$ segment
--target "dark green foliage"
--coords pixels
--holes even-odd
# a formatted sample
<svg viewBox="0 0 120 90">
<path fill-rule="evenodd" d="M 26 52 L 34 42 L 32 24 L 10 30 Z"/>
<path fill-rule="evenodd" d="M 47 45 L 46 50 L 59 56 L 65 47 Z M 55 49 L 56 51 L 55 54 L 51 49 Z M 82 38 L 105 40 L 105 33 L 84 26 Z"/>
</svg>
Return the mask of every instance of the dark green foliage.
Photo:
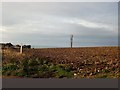
<svg viewBox="0 0 120 90">
<path fill-rule="evenodd" d="M 40 59 L 36 58 L 35 60 L 29 59 L 31 60 L 26 60 L 26 59 L 21 61 L 15 62 L 14 63 L 12 62 L 16 60 L 12 60 L 10 61 L 9 62 L 8 64 L 4 64 L 2 69 L 3 75 L 8 76 L 14 76 L 25 77 L 40 78 L 53 78 L 51 77 L 55 78 L 54 77 L 58 78 L 62 78 L 66 77 L 69 78 L 73 76 L 73 74 L 70 69 L 71 69 L 69 65 L 69 67 L 66 65 L 62 64 L 58 64 L 56 65 L 50 62 L 46 59 Z"/>
</svg>

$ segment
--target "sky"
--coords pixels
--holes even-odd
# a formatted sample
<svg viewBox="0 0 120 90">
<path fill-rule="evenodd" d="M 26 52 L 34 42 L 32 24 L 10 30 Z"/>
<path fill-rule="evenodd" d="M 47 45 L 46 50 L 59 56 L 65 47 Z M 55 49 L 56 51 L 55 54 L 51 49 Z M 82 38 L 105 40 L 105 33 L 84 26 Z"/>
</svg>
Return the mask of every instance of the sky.
<svg viewBox="0 0 120 90">
<path fill-rule="evenodd" d="M 76 47 L 107 46 L 117 46 L 118 44 L 118 3 L 116 2 L 6 2 L 2 3 L 2 26 L 0 23 L 0 30 L 2 33 L 2 42 L 10 42 L 14 44 L 29 44 L 33 46 L 34 47 L 70 47 L 70 36 L 73 35 L 73 46 Z"/>
</svg>

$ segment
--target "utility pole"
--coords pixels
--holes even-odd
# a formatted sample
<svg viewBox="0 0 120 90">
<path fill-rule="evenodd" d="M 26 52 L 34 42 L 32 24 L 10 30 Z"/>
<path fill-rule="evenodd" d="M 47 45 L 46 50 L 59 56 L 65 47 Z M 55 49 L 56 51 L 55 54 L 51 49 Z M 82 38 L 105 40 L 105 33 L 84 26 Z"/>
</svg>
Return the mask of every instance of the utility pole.
<svg viewBox="0 0 120 90">
<path fill-rule="evenodd" d="M 71 45 L 71 49 L 73 46 L 73 36 L 72 34 L 70 39 Z"/>
<path fill-rule="evenodd" d="M 21 55 L 23 51 L 23 47 L 21 43 L 20 49 L 20 53 Z"/>
</svg>

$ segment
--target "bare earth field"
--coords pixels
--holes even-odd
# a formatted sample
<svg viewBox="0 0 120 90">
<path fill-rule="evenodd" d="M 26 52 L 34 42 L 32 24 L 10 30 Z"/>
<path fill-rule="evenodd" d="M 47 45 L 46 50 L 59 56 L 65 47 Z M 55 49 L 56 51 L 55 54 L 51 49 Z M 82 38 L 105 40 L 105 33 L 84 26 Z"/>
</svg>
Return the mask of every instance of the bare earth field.
<svg viewBox="0 0 120 90">
<path fill-rule="evenodd" d="M 19 54 L 19 50 L 13 49 L 9 49 L 3 50 L 3 67 L 5 67 L 5 69 L 3 71 L 3 76 L 12 76 L 25 77 L 48 78 L 62 78 L 66 77 L 71 78 L 119 78 L 120 76 L 120 72 L 119 74 L 120 67 L 119 63 L 120 63 L 118 52 L 118 47 L 84 47 L 82 48 L 53 48 L 35 49 L 25 49 L 23 50 L 23 54 Z M 24 67 L 22 70 L 23 70 L 26 68 L 27 68 L 27 72 L 32 72 L 34 73 L 30 73 L 25 76 L 26 73 L 25 73 L 21 75 L 17 70 L 21 70 L 20 68 L 17 67 Z M 47 63 L 44 63 L 38 64 L 40 59 L 44 60 L 43 59 L 47 60 Z M 21 63 L 21 62 L 27 60 L 26 63 L 22 63 L 24 65 L 22 66 L 19 66 Z M 44 69 L 38 66 L 42 65 L 41 66 L 45 65 L 47 66 L 43 66 L 48 69 Z M 18 74 L 15 72 L 11 74 L 10 71 L 13 71 L 16 70 Z M 30 66 L 32 65 L 28 63 L 32 61 L 33 61 L 32 64 L 34 66 Z M 43 74 L 46 70 L 48 72 L 46 76 L 46 74 Z M 13 66 L 8 65 L 8 63 L 12 65 Z M 35 64 L 36 60 L 38 62 Z M 23 66 L 27 66 L 28 64 L 28 67 L 26 67 Z M 43 73 L 41 74 L 43 75 L 39 74 L 39 73 Z M 49 63 L 50 61 L 50 64 L 47 64 Z M 49 68 L 53 67 L 52 68 L 52 69 Z M 32 71 L 36 71 L 35 70 L 37 71 L 35 72 Z M 59 68 L 57 69 L 54 68 Z M 61 68 L 62 66 L 62 70 Z M 67 70 L 66 68 L 67 66 Z M 38 69 L 39 67 L 40 69 Z M 60 74 L 59 72 L 60 70 Z M 57 66 L 58 65 L 60 66 Z M 36 68 L 35 67 L 36 65 Z M 13 67 L 15 68 L 12 68 Z M 35 75 L 32 75 L 33 74 Z M 36 69 L 37 68 L 37 70 Z"/>
</svg>

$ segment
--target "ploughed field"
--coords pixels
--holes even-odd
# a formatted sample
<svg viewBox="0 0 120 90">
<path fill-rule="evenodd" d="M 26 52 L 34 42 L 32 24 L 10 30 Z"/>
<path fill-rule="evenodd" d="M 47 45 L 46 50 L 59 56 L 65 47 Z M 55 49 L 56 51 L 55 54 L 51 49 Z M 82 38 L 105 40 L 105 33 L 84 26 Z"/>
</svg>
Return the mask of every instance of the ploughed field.
<svg viewBox="0 0 120 90">
<path fill-rule="evenodd" d="M 23 77 L 42 78 L 119 78 L 120 76 L 120 72 L 119 74 L 120 67 L 119 63 L 120 63 L 118 52 L 118 47 L 83 47 L 81 48 L 52 48 L 34 49 L 23 49 L 23 54 L 19 54 L 19 50 L 13 49 L 9 49 L 3 50 L 3 76 L 12 76 Z"/>
</svg>

